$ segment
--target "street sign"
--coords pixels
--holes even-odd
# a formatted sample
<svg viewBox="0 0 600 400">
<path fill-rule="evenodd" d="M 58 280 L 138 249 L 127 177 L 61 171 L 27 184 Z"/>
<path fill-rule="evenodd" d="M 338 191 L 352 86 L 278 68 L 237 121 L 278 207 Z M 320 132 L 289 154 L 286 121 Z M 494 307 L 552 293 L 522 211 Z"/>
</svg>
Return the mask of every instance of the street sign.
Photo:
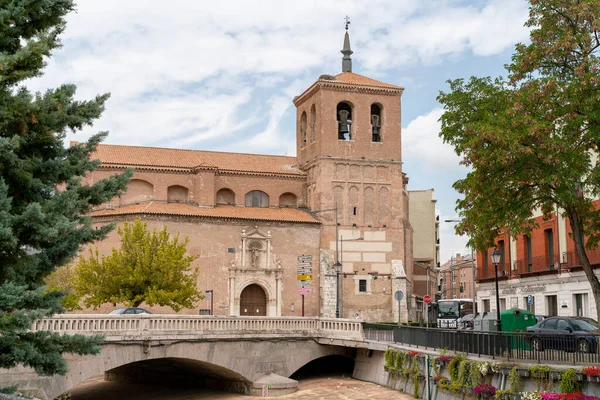
<svg viewBox="0 0 600 400">
<path fill-rule="evenodd" d="M 312 260 L 312 256 L 308 255 L 310 256 L 298 256 L 297 258 L 298 262 L 311 262 Z"/>
<path fill-rule="evenodd" d="M 298 287 L 312 287 L 312 280 L 304 280 L 302 281 L 298 281 Z"/>
<path fill-rule="evenodd" d="M 431 302 L 431 298 L 430 295 L 426 295 L 423 297 L 423 301 L 427 304 L 428 304 Z"/>
<path fill-rule="evenodd" d="M 297 265 L 297 267 L 312 267 L 312 263 L 310 262 L 298 262 Z"/>
<path fill-rule="evenodd" d="M 298 268 L 297 271 L 297 275 L 312 275 L 312 268 Z"/>
<path fill-rule="evenodd" d="M 403 299 L 404 295 L 405 294 L 401 291 L 399 290 L 395 292 L 395 299 L 399 301 L 401 301 Z"/>
<path fill-rule="evenodd" d="M 310 294 L 311 294 L 312 290 L 312 289 L 307 287 L 297 288 L 297 293 L 301 295 Z"/>
<path fill-rule="evenodd" d="M 527 303 L 528 305 L 532 305 L 533 303 L 533 297 L 532 295 L 528 295 L 527 298 Z"/>
<path fill-rule="evenodd" d="M 312 275 L 298 275 L 296 280 L 303 281 L 305 280 L 312 281 Z"/>
</svg>

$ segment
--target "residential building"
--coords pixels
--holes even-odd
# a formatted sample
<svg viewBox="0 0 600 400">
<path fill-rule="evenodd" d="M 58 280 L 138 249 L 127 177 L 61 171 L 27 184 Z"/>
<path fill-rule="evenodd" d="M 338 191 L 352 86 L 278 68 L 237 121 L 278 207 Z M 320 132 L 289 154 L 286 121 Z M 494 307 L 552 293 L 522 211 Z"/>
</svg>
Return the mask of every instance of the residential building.
<svg viewBox="0 0 600 400">
<path fill-rule="evenodd" d="M 434 198 L 434 189 L 429 189 L 425 190 L 412 190 L 408 191 L 409 201 L 409 220 L 413 230 L 413 292 L 415 296 L 415 307 L 419 310 L 423 309 L 422 297 L 429 294 L 433 300 L 437 291 L 438 274 L 440 265 L 439 260 L 439 215 L 436 216 L 435 206 L 437 201 Z"/>
<path fill-rule="evenodd" d="M 545 218 L 538 213 L 534 217 L 538 226 L 530 234 L 513 237 L 506 235 L 500 236 L 495 240 L 496 247 L 501 254 L 501 260 L 498 266 L 499 295 L 500 311 L 515 307 L 526 309 L 539 315 L 552 316 L 583 316 L 597 319 L 598 315 L 590 285 L 576 254 L 569 221 L 560 213 L 553 212 Z M 478 291 L 479 309 L 483 311 L 496 311 L 495 272 L 490 258 L 492 248 L 485 253 L 478 253 Z M 589 260 L 595 270 L 600 266 L 600 249 L 587 250 Z M 598 209 L 600 201 L 596 200 L 594 204 Z"/>
<path fill-rule="evenodd" d="M 459 253 L 452 256 L 450 260 L 441 265 L 440 272 L 441 285 L 440 296 L 443 299 L 465 298 L 469 299 L 473 299 L 473 270 L 476 269 L 476 261 L 474 255 L 470 255 L 463 256 Z"/>
</svg>

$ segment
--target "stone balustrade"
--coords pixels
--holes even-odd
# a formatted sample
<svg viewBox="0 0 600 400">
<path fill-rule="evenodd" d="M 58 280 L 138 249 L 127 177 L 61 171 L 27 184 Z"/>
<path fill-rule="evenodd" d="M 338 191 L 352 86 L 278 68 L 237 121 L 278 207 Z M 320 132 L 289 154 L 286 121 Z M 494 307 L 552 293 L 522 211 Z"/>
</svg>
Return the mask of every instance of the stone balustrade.
<svg viewBox="0 0 600 400">
<path fill-rule="evenodd" d="M 61 333 L 92 335 L 96 334 L 103 335 L 106 341 L 135 340 L 217 339 L 321 338 L 344 340 L 364 340 L 361 322 L 347 319 L 287 317 L 220 317 L 210 316 L 141 314 L 136 315 L 61 314 L 35 322 L 32 331 L 49 331 Z"/>
</svg>

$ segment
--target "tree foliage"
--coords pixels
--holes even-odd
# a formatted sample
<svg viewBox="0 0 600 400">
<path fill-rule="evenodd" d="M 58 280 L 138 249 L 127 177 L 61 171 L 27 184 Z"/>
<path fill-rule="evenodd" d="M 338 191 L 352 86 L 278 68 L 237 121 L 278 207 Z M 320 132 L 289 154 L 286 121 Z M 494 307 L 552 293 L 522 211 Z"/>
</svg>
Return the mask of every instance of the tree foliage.
<svg viewBox="0 0 600 400">
<path fill-rule="evenodd" d="M 95 134 L 85 143 L 66 149 L 64 141 L 68 130 L 77 131 L 96 120 L 103 112 L 108 93 L 89 101 L 75 101 L 75 86 L 68 84 L 33 95 L 23 84 L 24 80 L 41 75 L 47 57 L 60 46 L 59 37 L 65 26 L 64 16 L 74 9 L 73 0 L 5 0 L 0 5 L 0 368 L 10 368 L 20 364 L 32 367 L 40 374 L 64 373 L 67 369 L 61 354 L 66 352 L 89 354 L 99 351 L 99 338 L 29 331 L 33 321 L 62 311 L 60 292 L 43 290 L 44 278 L 56 268 L 69 262 L 78 252 L 82 245 L 103 238 L 112 227 L 93 228 L 90 217 L 85 217 L 92 207 L 107 201 L 125 189 L 131 172 L 109 178 L 88 186 L 81 186 L 81 179 L 98 165 L 89 158 L 106 133 Z"/>
<path fill-rule="evenodd" d="M 197 288 L 198 269 L 190 267 L 197 255 L 186 255 L 187 239 L 180 241 L 178 233 L 172 240 L 166 229 L 149 231 L 146 224 L 138 220 L 132 223 L 125 222 L 122 228 L 117 228 L 121 243 L 120 248 L 113 248 L 111 254 L 99 257 L 98 249 L 91 250 L 88 258 L 81 257 L 73 270 L 73 275 L 69 284 L 77 296 L 81 296 L 84 305 L 96 307 L 106 303 L 122 303 L 135 308 L 141 304 L 168 306 L 177 311 L 183 308 L 193 308 L 196 302 L 204 298 Z"/>
<path fill-rule="evenodd" d="M 454 183 L 455 189 L 464 196 L 457 204 L 457 210 L 464 219 L 457 226 L 458 233 L 469 235 L 473 244 L 481 250 L 492 246 L 496 237 L 505 232 L 515 235 L 528 233 L 536 226 L 532 216 L 539 209 L 546 217 L 558 206 L 570 221 L 577 253 L 591 285 L 600 310 L 600 285 L 590 266 L 586 250 L 597 247 L 600 237 L 600 214 L 591 201 L 600 195 L 600 165 L 598 161 L 600 141 L 600 3 L 596 0 L 530 0 L 530 14 L 526 26 L 531 28 L 530 44 L 517 44 L 510 64 L 506 66 L 508 78 L 473 78 L 467 81 L 460 79 L 449 81 L 451 91 L 439 94 L 438 99 L 445 107 L 440 136 L 455 147 L 464 164 L 472 168 L 465 178 Z"/>
</svg>

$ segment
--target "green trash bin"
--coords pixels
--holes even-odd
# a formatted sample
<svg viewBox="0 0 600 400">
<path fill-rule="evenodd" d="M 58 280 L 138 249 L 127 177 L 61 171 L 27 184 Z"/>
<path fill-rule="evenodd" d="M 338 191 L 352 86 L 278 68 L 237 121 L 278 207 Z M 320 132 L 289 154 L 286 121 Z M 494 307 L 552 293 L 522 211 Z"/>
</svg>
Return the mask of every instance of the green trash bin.
<svg viewBox="0 0 600 400">
<path fill-rule="evenodd" d="M 513 308 L 502 312 L 500 315 L 503 332 L 512 332 L 511 339 L 507 342 L 511 343 L 511 348 L 513 349 L 530 350 L 530 346 L 526 343 L 525 344 L 524 336 L 517 333 L 524 332 L 528 326 L 534 326 L 537 322 L 535 316 L 535 314 L 526 310 L 515 308 Z"/>
</svg>

